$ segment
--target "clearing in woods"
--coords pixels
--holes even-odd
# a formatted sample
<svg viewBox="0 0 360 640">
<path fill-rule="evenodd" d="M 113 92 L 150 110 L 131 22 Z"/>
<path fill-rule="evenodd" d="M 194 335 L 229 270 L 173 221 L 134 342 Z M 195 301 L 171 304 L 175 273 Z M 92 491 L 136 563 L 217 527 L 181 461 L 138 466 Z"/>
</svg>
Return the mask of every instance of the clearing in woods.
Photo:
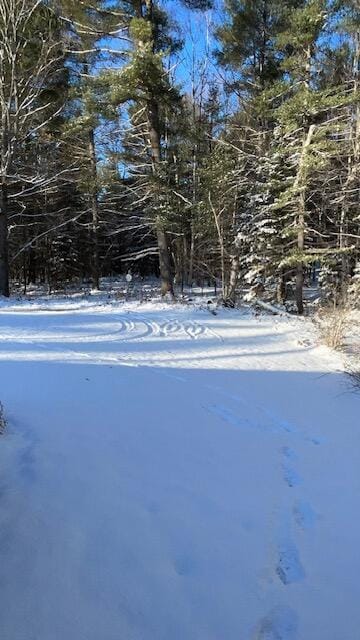
<svg viewBox="0 0 360 640">
<path fill-rule="evenodd" d="M 338 357 L 317 343 L 308 323 L 223 309 L 215 317 L 205 310 L 174 305 L 55 300 L 35 303 L 8 303 L 0 309 L 0 360 L 1 398 L 9 424 L 0 444 L 0 627 L 3 640 L 357 640 L 360 627 L 359 589 L 360 399 L 347 386 Z"/>
</svg>

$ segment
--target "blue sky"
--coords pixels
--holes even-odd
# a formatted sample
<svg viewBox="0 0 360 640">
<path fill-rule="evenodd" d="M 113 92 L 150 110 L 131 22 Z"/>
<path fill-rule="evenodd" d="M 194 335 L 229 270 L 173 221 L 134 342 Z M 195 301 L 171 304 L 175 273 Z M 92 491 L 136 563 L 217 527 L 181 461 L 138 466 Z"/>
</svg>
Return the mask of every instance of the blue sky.
<svg viewBox="0 0 360 640">
<path fill-rule="evenodd" d="M 202 96 L 206 95 L 206 82 L 205 89 L 201 85 L 201 78 L 206 77 L 208 81 L 222 88 L 223 84 L 222 77 L 225 73 L 223 69 L 217 69 L 216 61 L 213 53 L 216 47 L 215 28 L 224 20 L 223 0 L 214 0 L 214 8 L 206 12 L 191 10 L 185 7 L 180 0 L 158 0 L 159 4 L 168 14 L 173 22 L 179 29 L 177 36 L 184 40 L 184 46 L 173 58 L 170 63 L 174 81 L 180 86 L 182 93 L 192 93 L 193 79 L 195 79 L 194 83 L 198 90 L 197 97 L 202 90 Z M 127 47 L 126 43 L 116 38 L 104 41 L 112 48 L 120 50 Z M 98 64 L 99 70 L 109 65 L 117 67 L 121 63 L 119 59 L 111 61 L 108 57 L 105 62 L 103 58 Z"/>
<path fill-rule="evenodd" d="M 215 26 L 219 23 L 222 1 L 218 0 L 215 2 L 216 8 L 206 12 L 194 11 L 187 9 L 177 0 L 160 0 L 162 6 L 169 14 L 173 20 L 179 24 L 185 43 L 184 49 L 179 54 L 176 69 L 176 76 L 179 82 L 187 89 L 191 86 L 191 71 L 194 64 L 199 66 L 204 65 L 207 58 L 207 71 L 211 76 L 216 75 L 216 70 L 213 57 L 209 60 L 209 53 L 212 53 L 216 46 L 214 35 Z"/>
</svg>

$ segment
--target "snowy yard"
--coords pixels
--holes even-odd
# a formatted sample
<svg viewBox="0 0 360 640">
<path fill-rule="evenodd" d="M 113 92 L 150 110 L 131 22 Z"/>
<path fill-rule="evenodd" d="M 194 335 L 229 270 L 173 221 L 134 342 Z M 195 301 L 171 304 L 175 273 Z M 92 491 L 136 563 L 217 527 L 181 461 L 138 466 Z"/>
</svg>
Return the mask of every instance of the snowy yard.
<svg viewBox="0 0 360 640">
<path fill-rule="evenodd" d="M 0 398 L 8 416 L 8 429 L 0 441 L 0 627 L 2 640 L 357 640 L 360 636 L 360 517 L 360 397 L 349 388 L 338 356 L 317 345 L 311 326 L 303 322 L 222 310 L 215 317 L 205 310 L 173 305 L 54 300 L 35 303 L 8 303 L 0 308 Z"/>
</svg>

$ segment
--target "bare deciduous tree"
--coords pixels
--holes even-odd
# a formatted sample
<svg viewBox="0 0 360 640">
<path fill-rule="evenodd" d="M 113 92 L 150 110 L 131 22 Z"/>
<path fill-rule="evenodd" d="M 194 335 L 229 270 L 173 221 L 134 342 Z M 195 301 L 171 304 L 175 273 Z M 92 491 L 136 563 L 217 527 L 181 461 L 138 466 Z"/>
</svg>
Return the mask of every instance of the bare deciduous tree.
<svg viewBox="0 0 360 640">
<path fill-rule="evenodd" d="M 17 161 L 21 150 L 35 139 L 38 133 L 59 111 L 59 105 L 51 100 L 47 101 L 44 90 L 58 70 L 63 54 L 56 17 L 45 3 L 40 0 L 0 0 L 0 184 L 0 294 L 9 296 L 8 241 L 8 208 L 12 190 L 16 185 L 16 191 L 34 189 L 37 185 L 41 187 L 44 177 L 39 175 L 30 176 L 23 172 Z"/>
</svg>

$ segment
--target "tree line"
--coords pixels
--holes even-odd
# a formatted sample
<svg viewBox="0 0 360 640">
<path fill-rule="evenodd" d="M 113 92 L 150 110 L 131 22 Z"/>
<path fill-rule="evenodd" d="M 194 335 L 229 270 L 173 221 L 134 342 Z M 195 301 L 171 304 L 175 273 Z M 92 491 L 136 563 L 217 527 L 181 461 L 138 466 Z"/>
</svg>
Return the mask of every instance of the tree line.
<svg viewBox="0 0 360 640">
<path fill-rule="evenodd" d="M 339 305 L 359 291 L 360 259 L 359 157 L 360 153 L 360 9 L 357 0 L 228 0 L 179 0 L 171 3 L 159 0 L 0 0 L 0 294 L 8 296 L 12 281 L 25 287 L 32 283 L 46 283 L 51 289 L 75 280 L 90 279 L 94 288 L 100 288 L 100 277 L 133 270 L 144 274 L 160 274 L 162 295 L 173 296 L 176 290 L 202 280 L 219 284 L 224 303 L 234 305 L 239 288 L 249 297 L 257 296 L 295 305 L 298 314 L 304 312 L 304 292 L 311 284 L 320 288 L 323 298 Z M 188 22 L 176 17 L 188 12 L 199 17 L 212 33 L 209 39 L 192 37 L 192 55 L 179 72 L 189 41 Z"/>
</svg>

